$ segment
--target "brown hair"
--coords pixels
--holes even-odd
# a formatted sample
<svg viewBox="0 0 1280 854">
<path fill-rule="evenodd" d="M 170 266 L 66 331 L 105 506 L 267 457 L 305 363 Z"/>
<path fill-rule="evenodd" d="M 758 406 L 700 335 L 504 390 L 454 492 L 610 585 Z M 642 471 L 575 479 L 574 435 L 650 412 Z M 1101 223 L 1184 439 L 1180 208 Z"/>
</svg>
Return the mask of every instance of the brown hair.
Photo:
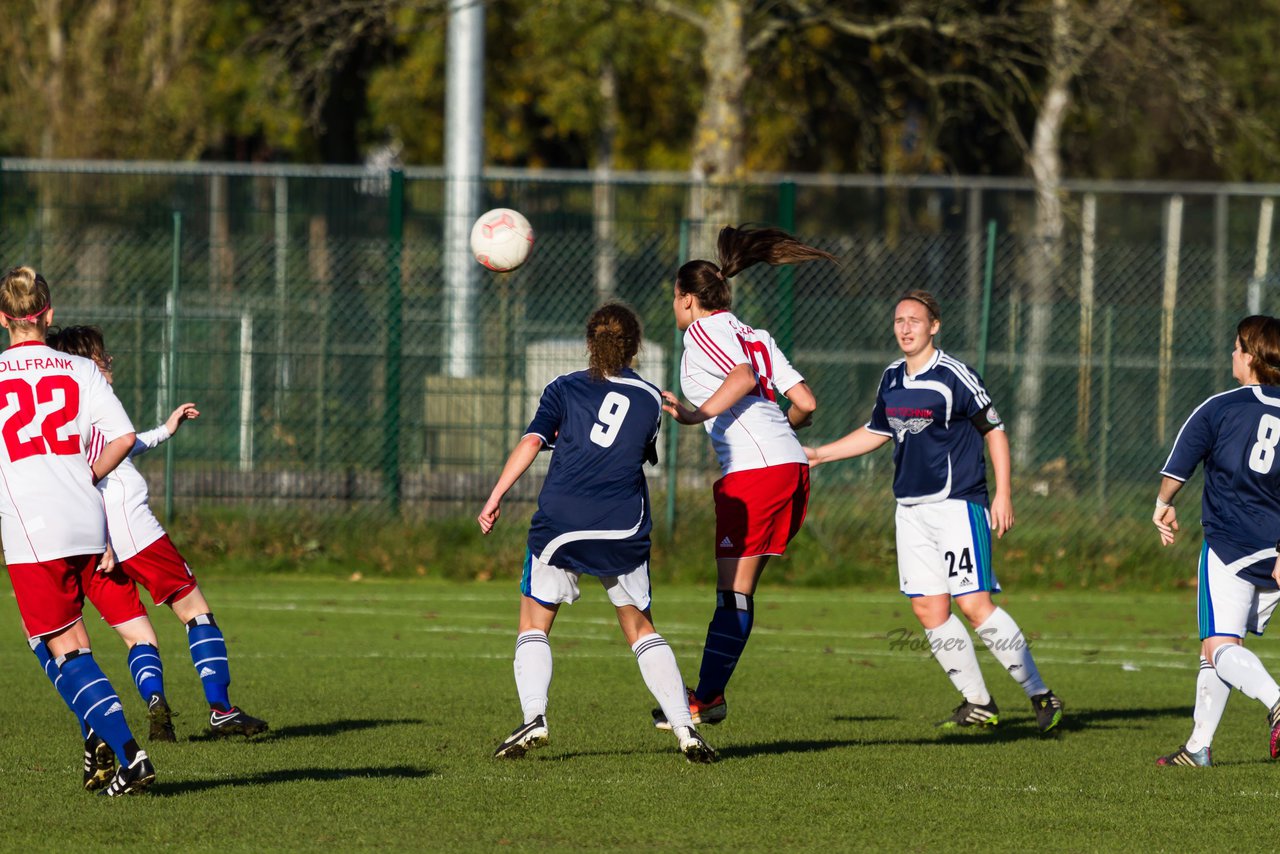
<svg viewBox="0 0 1280 854">
<path fill-rule="evenodd" d="M 63 328 L 53 328 L 47 336 L 46 343 L 52 348 L 62 352 L 87 358 L 103 364 L 107 363 L 108 357 L 102 330 L 95 326 L 71 326 Z"/>
<path fill-rule="evenodd" d="M 586 337 L 589 357 L 588 373 L 590 377 L 597 380 L 619 375 L 624 368 L 628 366 L 638 351 L 642 338 L 642 327 L 639 318 L 631 308 L 619 303 L 608 303 L 597 309 L 587 321 Z"/>
<path fill-rule="evenodd" d="M 51 307 L 51 297 L 49 285 L 43 276 L 27 265 L 10 269 L 0 281 L 0 310 L 10 322 L 10 329 L 26 329 L 35 327 L 40 316 Z"/>
<path fill-rule="evenodd" d="M 895 306 L 904 301 L 911 300 L 921 304 L 928 310 L 930 322 L 941 322 L 941 309 L 937 300 L 929 291 L 914 289 L 906 292 L 900 296 Z"/>
<path fill-rule="evenodd" d="M 766 263 L 772 266 L 824 259 L 837 262 L 834 255 L 801 242 L 787 232 L 774 228 L 726 227 L 720 231 L 717 243 L 718 265 L 706 260 L 689 261 L 680 267 L 677 274 L 676 286 L 680 293 L 695 296 L 702 308 L 709 310 L 728 310 L 732 305 L 732 296 L 728 279 L 757 263 Z"/>
<path fill-rule="evenodd" d="M 1277 318 L 1260 315 L 1252 315 L 1241 320 L 1237 327 L 1237 335 L 1239 339 L 1241 352 L 1252 356 L 1252 368 L 1255 376 L 1261 385 L 1280 386 L 1280 322 Z"/>
</svg>

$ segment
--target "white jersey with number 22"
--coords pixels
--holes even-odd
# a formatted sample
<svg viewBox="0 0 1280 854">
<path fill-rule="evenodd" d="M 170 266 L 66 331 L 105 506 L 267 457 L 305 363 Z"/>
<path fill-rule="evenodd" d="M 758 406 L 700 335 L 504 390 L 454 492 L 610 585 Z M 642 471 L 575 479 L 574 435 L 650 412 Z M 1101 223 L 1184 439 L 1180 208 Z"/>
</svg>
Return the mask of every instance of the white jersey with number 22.
<svg viewBox="0 0 1280 854">
<path fill-rule="evenodd" d="M 5 560 L 8 564 L 37 563 L 65 557 L 104 552 L 106 543 L 106 517 L 101 497 L 92 482 L 92 471 L 83 449 L 94 427 L 109 441 L 133 431 L 132 424 L 108 383 L 91 360 L 58 352 L 37 341 L 9 347 L 0 356 L 0 522 Z"/>
<path fill-rule="evenodd" d="M 680 382 L 684 396 L 696 407 L 706 402 L 737 365 L 748 364 L 758 380 L 755 388 L 721 415 L 704 423 L 718 457 L 723 474 L 790 463 L 807 463 L 807 458 L 786 416 L 777 404 L 777 397 L 803 381 L 803 377 L 794 369 L 768 332 L 747 326 L 730 312 L 720 311 L 693 322 L 685 332 Z"/>
</svg>

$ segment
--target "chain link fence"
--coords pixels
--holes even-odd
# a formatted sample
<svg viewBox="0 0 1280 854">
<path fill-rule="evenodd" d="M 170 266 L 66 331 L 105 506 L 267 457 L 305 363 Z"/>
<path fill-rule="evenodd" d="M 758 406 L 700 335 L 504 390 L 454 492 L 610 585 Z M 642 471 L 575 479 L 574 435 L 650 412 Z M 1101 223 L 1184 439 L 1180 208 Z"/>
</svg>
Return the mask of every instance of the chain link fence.
<svg viewBox="0 0 1280 854">
<path fill-rule="evenodd" d="M 194 400 L 204 413 L 199 423 L 140 465 L 167 512 L 219 505 L 360 518 L 470 517 L 482 502 L 548 380 L 585 363 L 584 320 L 603 299 L 622 299 L 639 310 L 647 330 L 640 372 L 668 389 L 681 346 L 669 309 L 674 272 L 705 241 L 707 231 L 685 218 L 696 187 L 683 176 L 495 171 L 481 182 L 481 207 L 508 206 L 525 212 L 538 233 L 532 260 L 512 274 L 449 273 L 444 241 L 446 180 L 437 170 L 376 173 L 361 169 L 66 163 L 0 160 L 0 258 L 38 267 L 53 283 L 57 324 L 100 324 L 116 360 L 115 388 L 140 429 L 153 426 L 181 401 Z M 1041 520 L 1066 542 L 1084 537 L 1120 514 L 1145 518 L 1160 467 L 1181 422 L 1208 394 L 1231 387 L 1230 354 L 1235 322 L 1247 313 L 1277 309 L 1269 256 L 1273 187 L 1071 184 L 1063 195 L 1064 234 L 1051 244 L 1034 239 L 1034 188 L 1020 181 L 788 176 L 735 187 L 732 206 L 741 221 L 782 225 L 842 258 L 842 264 L 750 269 L 735 281 L 735 310 L 745 321 L 772 331 L 819 396 L 820 411 L 806 443 L 828 441 L 867 421 L 882 369 L 898 355 L 890 330 L 894 296 L 916 286 L 935 292 L 944 309 L 940 346 L 979 369 L 1011 431 L 1019 523 Z M 889 453 L 817 470 L 808 538 L 821 550 L 892 530 Z M 665 423 L 663 463 L 651 476 L 660 532 L 707 504 L 717 466 L 703 431 Z M 536 476 L 520 486 L 516 499 L 536 496 Z M 448 281 L 468 283 L 465 300 Z"/>
</svg>

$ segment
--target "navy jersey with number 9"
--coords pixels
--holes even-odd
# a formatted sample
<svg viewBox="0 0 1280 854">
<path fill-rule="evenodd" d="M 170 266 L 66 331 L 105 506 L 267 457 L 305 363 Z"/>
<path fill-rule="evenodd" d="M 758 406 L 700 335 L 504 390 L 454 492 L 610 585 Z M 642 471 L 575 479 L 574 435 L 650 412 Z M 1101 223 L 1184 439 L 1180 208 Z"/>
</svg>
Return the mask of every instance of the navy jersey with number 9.
<svg viewBox="0 0 1280 854">
<path fill-rule="evenodd" d="M 1206 542 L 1236 574 L 1265 586 L 1276 586 L 1270 577 L 1280 526 L 1280 388 L 1249 385 L 1210 397 L 1193 412 L 1181 429 L 1161 474 L 1185 483 L 1202 460 L 1204 465 L 1202 520 Z"/>
<path fill-rule="evenodd" d="M 546 564 L 596 576 L 613 576 L 630 572 L 648 560 L 652 523 L 643 464 L 657 462 L 656 441 L 661 415 L 661 392 L 633 371 L 625 368 L 620 375 L 595 381 L 584 370 L 560 376 L 544 389 L 537 412 L 524 435 L 537 435 L 554 451 L 530 529 L 528 544 L 531 552 Z"/>
</svg>

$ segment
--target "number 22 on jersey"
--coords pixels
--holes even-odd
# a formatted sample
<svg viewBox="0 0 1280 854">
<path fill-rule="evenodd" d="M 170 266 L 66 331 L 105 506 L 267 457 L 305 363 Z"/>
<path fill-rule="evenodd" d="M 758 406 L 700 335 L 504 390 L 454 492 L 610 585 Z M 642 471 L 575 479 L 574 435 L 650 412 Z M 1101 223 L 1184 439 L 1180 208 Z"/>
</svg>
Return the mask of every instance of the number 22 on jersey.
<svg viewBox="0 0 1280 854">
<path fill-rule="evenodd" d="M 0 381 L 0 407 L 7 408 L 16 404 L 16 408 L 0 428 L 6 450 L 11 461 L 16 462 L 28 457 L 47 454 L 72 455 L 82 452 L 80 437 L 76 433 L 60 437 L 59 430 L 78 416 L 80 403 L 79 386 L 72 377 L 64 375 L 49 375 L 39 379 L 34 385 L 22 379 L 13 378 Z M 38 412 L 36 407 L 57 402 L 60 397 L 60 405 L 44 414 L 37 435 L 21 436 L 35 422 Z"/>
</svg>

